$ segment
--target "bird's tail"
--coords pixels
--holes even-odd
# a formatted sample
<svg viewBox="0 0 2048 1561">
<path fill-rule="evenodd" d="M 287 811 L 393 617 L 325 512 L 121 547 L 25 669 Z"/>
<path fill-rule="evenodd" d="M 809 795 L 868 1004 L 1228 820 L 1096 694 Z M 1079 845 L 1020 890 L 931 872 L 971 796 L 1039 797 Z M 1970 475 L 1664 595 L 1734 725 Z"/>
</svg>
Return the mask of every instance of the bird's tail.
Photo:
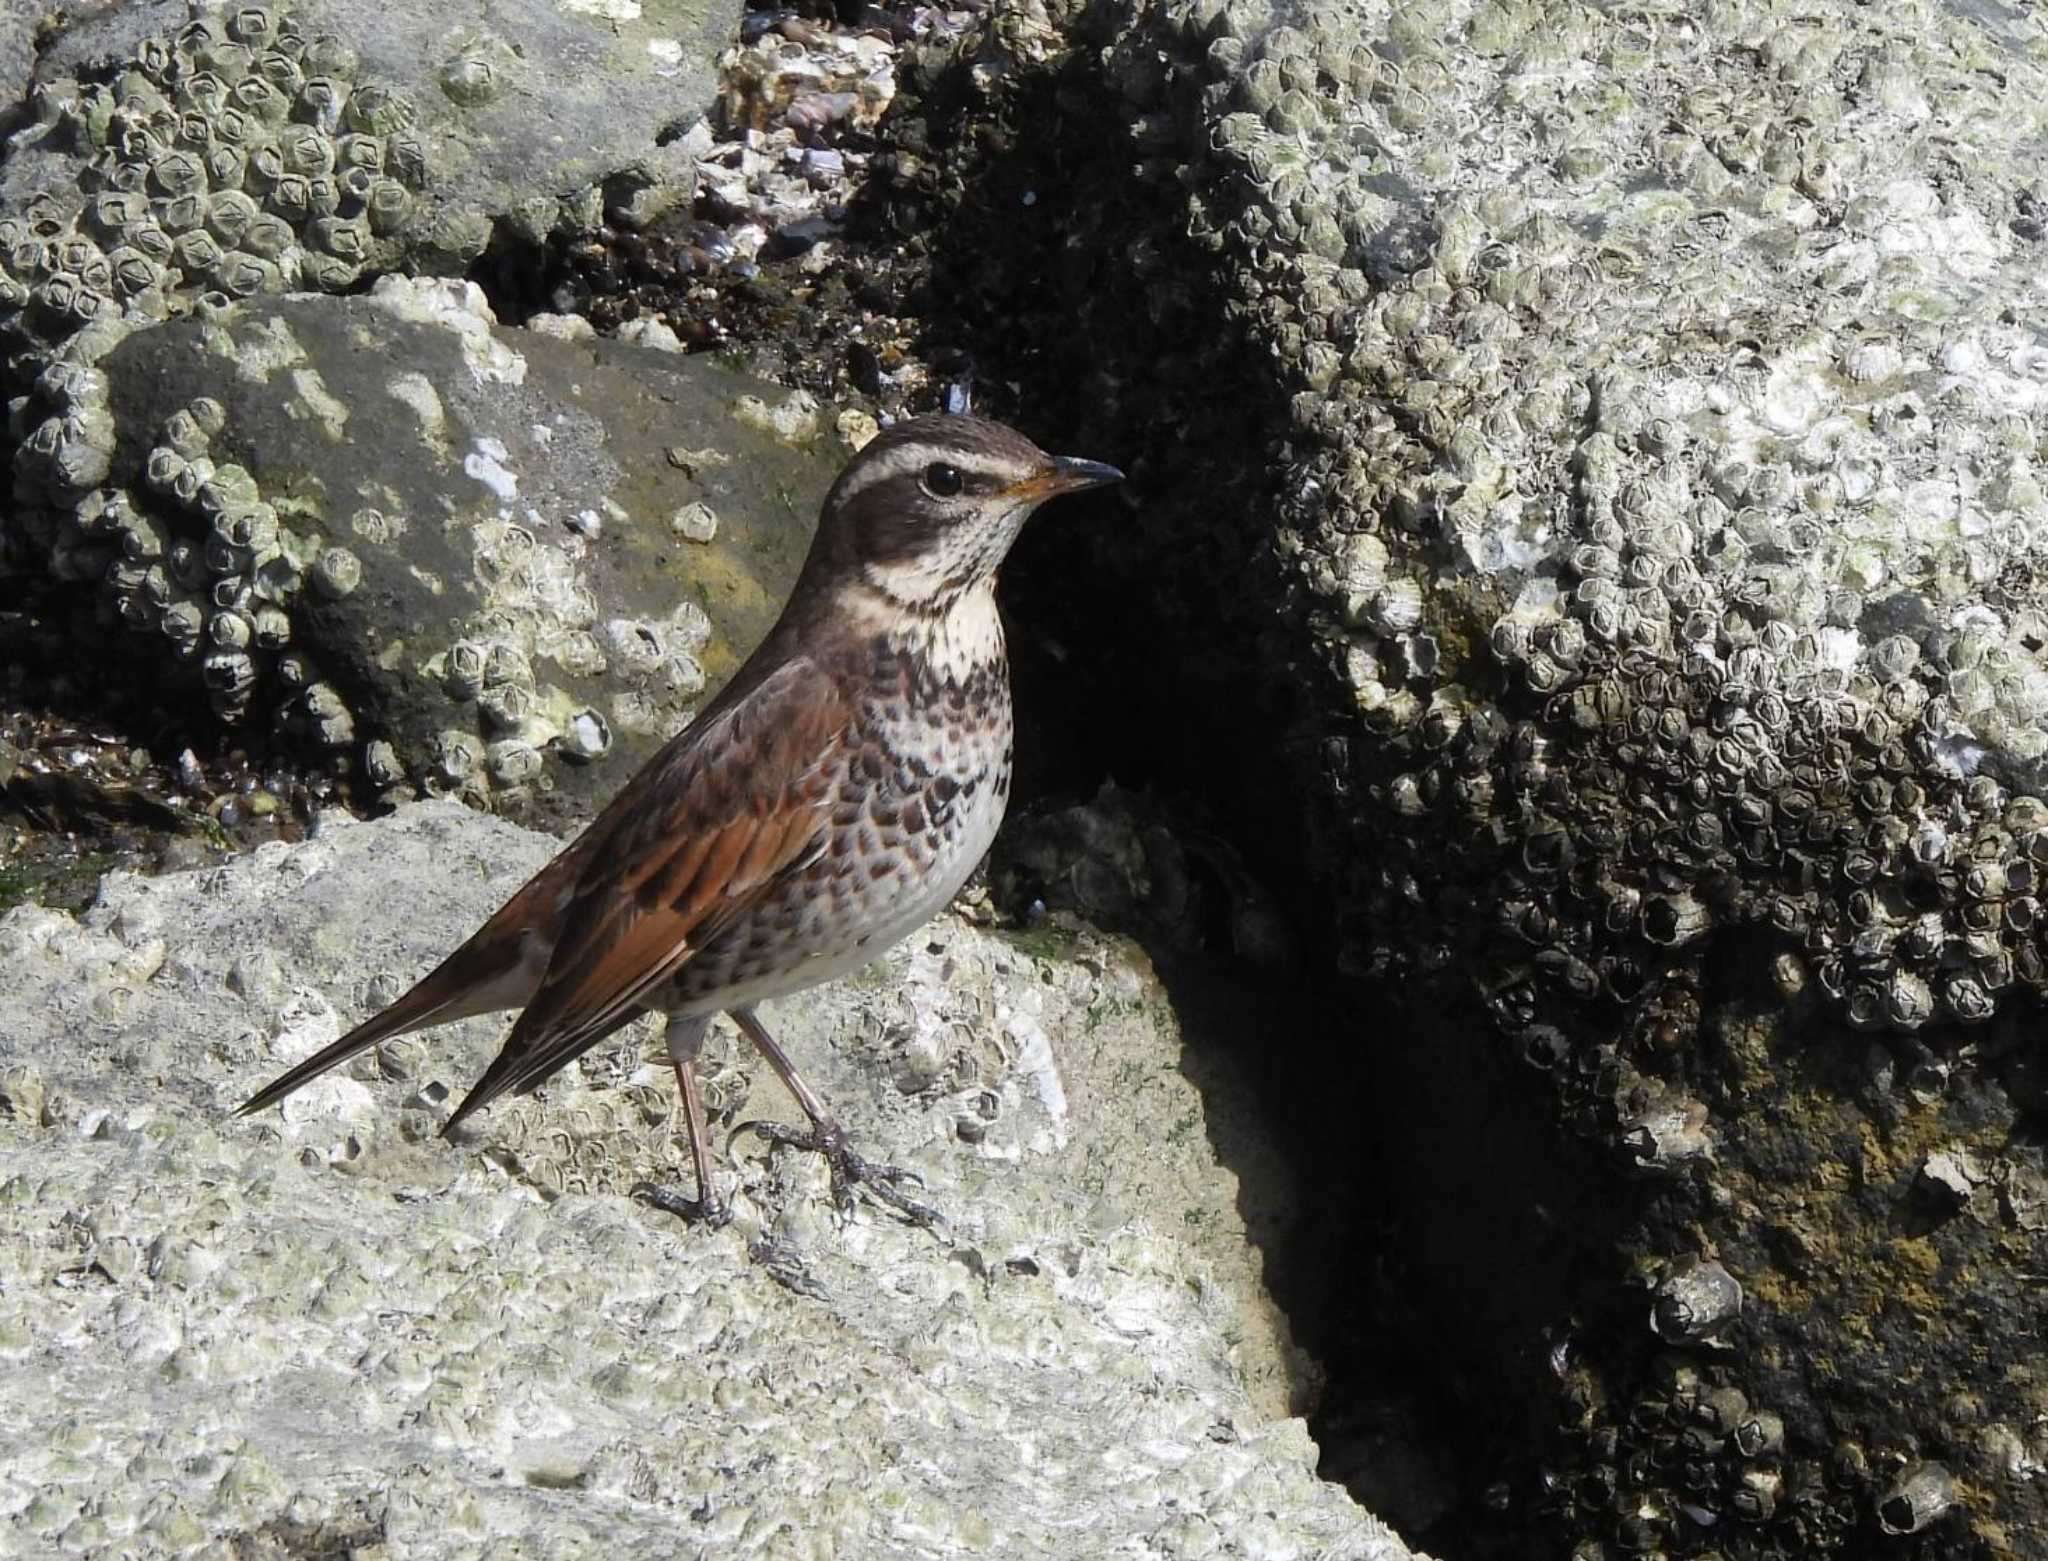
<svg viewBox="0 0 2048 1561">
<path fill-rule="evenodd" d="M 484 938 L 489 925 L 400 998 L 329 1045 L 286 1071 L 237 1109 L 242 1116 L 258 1112 L 279 1101 L 319 1075 L 375 1045 L 426 1026 L 524 1006 L 539 983 L 539 968 L 522 958 L 522 945 Z"/>
<path fill-rule="evenodd" d="M 383 1041 L 432 1023 L 445 1001 L 414 1012 L 408 1004 L 428 983 L 424 982 L 392 1006 L 371 1017 L 340 1038 L 279 1076 L 238 1108 L 238 1115 L 250 1115 L 273 1105 L 328 1070 Z"/>
<path fill-rule="evenodd" d="M 424 1027 L 483 1014 L 526 1007 L 539 988 L 554 941 L 561 906 L 588 858 L 592 836 L 588 832 L 537 872 L 456 950 L 395 1002 L 271 1082 L 238 1109 L 243 1116 L 265 1109 L 331 1068 L 381 1042 Z"/>
</svg>

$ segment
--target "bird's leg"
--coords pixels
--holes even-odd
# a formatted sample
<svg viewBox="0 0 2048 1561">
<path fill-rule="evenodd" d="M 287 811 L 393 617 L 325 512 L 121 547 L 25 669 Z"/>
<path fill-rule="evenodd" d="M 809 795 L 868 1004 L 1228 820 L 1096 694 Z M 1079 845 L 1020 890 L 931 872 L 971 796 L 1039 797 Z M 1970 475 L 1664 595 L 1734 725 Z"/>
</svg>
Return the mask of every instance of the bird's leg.
<svg viewBox="0 0 2048 1561">
<path fill-rule="evenodd" d="M 694 1063 L 711 1016 L 670 1017 L 664 1034 L 681 1097 L 698 1196 L 694 1201 L 673 1190 L 643 1182 L 634 1187 L 634 1195 L 653 1206 L 687 1219 L 700 1219 L 713 1227 L 727 1223 L 732 1213 L 718 1192 L 711 1165 L 708 1126 Z"/>
<path fill-rule="evenodd" d="M 853 1186 L 865 1186 L 873 1195 L 919 1224 L 931 1224 L 939 1218 L 938 1211 L 904 1194 L 897 1183 L 922 1181 L 913 1171 L 867 1162 L 851 1149 L 845 1131 L 798 1072 L 788 1056 L 768 1032 L 751 1006 L 728 1010 L 735 1023 L 769 1063 L 805 1113 L 810 1125 L 805 1129 L 754 1119 L 734 1128 L 732 1138 L 751 1131 L 766 1141 L 821 1153 L 830 1169 L 835 1200 L 843 1207 L 850 1205 Z"/>
</svg>

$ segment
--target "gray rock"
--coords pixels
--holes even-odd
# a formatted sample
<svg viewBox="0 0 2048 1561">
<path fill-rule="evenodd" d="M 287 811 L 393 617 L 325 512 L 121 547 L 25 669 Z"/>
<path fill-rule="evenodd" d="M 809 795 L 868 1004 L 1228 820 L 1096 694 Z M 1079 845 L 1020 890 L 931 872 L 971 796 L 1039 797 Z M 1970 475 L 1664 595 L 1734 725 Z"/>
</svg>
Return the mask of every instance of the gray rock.
<svg viewBox="0 0 2048 1561">
<path fill-rule="evenodd" d="M 382 270 L 459 272 L 480 258 L 499 225 L 529 242 L 595 229 L 607 217 L 643 222 L 692 195 L 695 164 L 673 129 L 699 117 L 713 101 L 713 55 L 736 21 L 736 8 L 718 4 L 642 17 L 639 5 L 575 9 L 522 0 L 495 9 L 489 24 L 460 6 L 374 7 L 314 0 L 293 8 L 186 6 L 179 0 L 149 0 L 58 23 L 36 61 L 31 124 L 11 135 L 0 171 L 0 347 L 14 371 L 31 378 L 60 355 L 90 365 L 136 324 L 182 315 L 201 303 L 298 289 L 343 292 Z M 29 469 L 28 502 L 82 488 L 78 461 L 45 449 Z M 88 431 L 68 430 L 66 444 L 88 454 L 99 444 Z"/>
<path fill-rule="evenodd" d="M 692 194 L 695 167 L 675 129 L 711 107 L 714 53 L 736 23 L 737 7 L 560 6 L 523 0 L 480 14 L 455 6 L 372 7 L 318 0 L 285 9 L 148 2 L 45 18 L 26 125 L 10 136 L 0 170 L 0 352 L 8 385 L 12 503 L 0 525 L 0 569 L 45 585 L 98 587 L 96 609 L 63 626 L 65 656 L 100 665 L 97 641 L 126 627 L 164 635 L 227 723 L 275 722 L 362 763 L 380 791 L 411 778 L 518 793 L 544 777 L 538 750 L 558 739 L 579 760 L 644 750 L 647 733 L 675 725 L 704 668 L 688 658 L 709 640 L 714 673 L 733 616 L 766 622 L 755 579 L 720 579 L 731 547 L 696 560 L 718 599 L 714 624 L 647 639 L 631 626 L 645 593 L 630 590 L 614 661 L 639 657 L 665 685 L 552 709 L 516 664 L 488 680 L 526 693 L 486 696 L 485 731 L 456 731 L 441 709 L 393 709 L 385 732 L 358 725 L 388 702 L 397 627 L 367 624 L 373 605 L 405 607 L 447 580 L 365 568 L 359 547 L 421 517 L 378 507 L 407 500 L 375 465 L 384 453 L 351 436 L 371 466 L 348 474 L 319 461 L 327 493 L 278 491 L 276 463 L 219 461 L 215 448 L 251 449 L 250 398 L 185 369 L 191 404 L 153 404 L 150 381 L 111 389 L 108 357 L 139 331 L 188 320 L 186 332 L 129 353 L 159 362 L 173 340 L 241 345 L 235 375 L 293 374 L 292 343 L 251 343 L 253 301 L 288 292 L 349 293 L 384 271 L 447 272 L 470 266 L 500 226 L 532 246 L 612 220 L 646 222 Z M 415 313 L 465 330 L 459 384 L 436 385 L 433 351 L 414 369 L 378 375 L 378 406 L 415 414 L 409 445 L 434 442 L 445 403 L 492 395 L 523 368 L 463 314 L 460 288 L 452 298 L 414 291 Z M 601 628 L 590 593 L 560 568 L 522 576 L 545 550 L 501 565 L 478 594 L 519 621 L 510 637 L 552 640 Z M 547 520 L 594 544 L 605 513 L 672 487 L 651 465 L 570 497 Z M 307 439 L 342 442 L 351 403 L 309 390 L 295 397 Z M 293 643 L 311 603 L 324 603 L 330 665 L 314 665 Z M 509 482 L 488 449 L 522 440 L 485 432 L 486 447 L 454 458 Z M 596 369 L 630 424 L 645 397 Z M 707 499 L 692 487 L 655 517 L 644 554 L 678 507 Z M 570 654 L 587 677 L 603 656 L 580 641 Z M 293 305 L 302 334 L 321 318 L 316 306 Z M 577 352 L 553 341 L 534 350 L 564 363 Z M 558 587 L 577 599 L 566 604 L 533 600 Z M 517 645 L 529 661 L 549 644 Z"/>
<path fill-rule="evenodd" d="M 1633 992 L 1716 927 L 1772 927 L 1804 952 L 1822 991 L 1854 1025 L 1913 1029 L 1935 1017 L 1981 1023 L 2012 990 L 2048 988 L 2030 921 L 2007 918 L 2048 851 L 2038 763 L 2048 751 L 2047 587 L 2023 564 L 2048 518 L 2032 450 L 2040 345 L 2008 316 L 2036 270 L 2023 122 L 2000 117 L 2020 85 L 1950 80 L 1938 62 L 1949 51 L 2003 57 L 2001 36 L 1943 12 L 1910 48 L 1883 45 L 1848 6 L 1779 64 L 1807 90 L 1844 51 L 1863 62 L 1866 94 L 1822 90 L 1821 132 L 1794 139 L 1776 88 L 1731 64 L 1660 133 L 1568 98 L 1543 111 L 1513 93 L 1487 121 L 1498 148 L 1452 102 L 1493 101 L 1527 70 L 1533 11 L 1494 15 L 1476 53 L 1450 47 L 1408 12 L 1385 34 L 1313 5 L 1287 24 L 1252 4 L 1161 14 L 1142 36 L 1172 35 L 1185 60 L 1149 102 L 1202 93 L 1207 116 L 1177 146 L 1203 173 L 1220 261 L 1267 344 L 1298 443 L 1274 537 L 1276 562 L 1302 589 L 1301 646 L 1351 739 L 1345 827 L 1373 845 L 1375 883 L 1356 900 L 1355 962 L 1409 970 L 1474 929 L 1425 913 L 1392 948 L 1380 929 L 1422 874 L 1481 893 L 1513 946 L 1569 951 L 1594 985 Z M 1934 118 L 1969 122 L 1983 145 L 1968 180 L 1938 192 L 1919 143 L 1884 131 Z M 1551 46 L 1591 60 L 1619 41 L 1610 23 L 1589 21 Z"/>
<path fill-rule="evenodd" d="M 119 556 L 106 566 L 118 637 L 170 638 L 180 656 L 157 658 L 166 685 L 205 683 L 220 715 L 269 721 L 365 765 L 373 792 L 455 792 L 504 806 L 546 794 L 580 816 L 668 738 L 765 632 L 795 578 L 821 498 L 845 450 L 817 434 L 811 403 L 697 357 L 543 332 L 499 329 L 473 285 L 384 278 L 367 298 L 258 300 L 131 335 L 103 361 L 115 447 L 98 501 L 145 519 L 172 601 L 153 600 L 161 578 Z M 716 536 L 699 543 L 674 517 L 716 514 Z M 247 680 L 224 691 L 217 670 L 233 657 Z"/>
<path fill-rule="evenodd" d="M 770 1020 L 870 1153 L 917 1169 L 950 1223 L 930 1234 L 865 1208 L 838 1218 L 813 1157 L 739 1151 L 736 1223 L 715 1234 L 684 1228 L 625 1196 L 634 1180 L 672 1175 L 679 1160 L 666 1073 L 635 1033 L 450 1145 L 432 1129 L 499 1040 L 503 1025 L 481 1019 L 396 1045 L 292 1097 L 279 1119 L 226 1115 L 257 1083 L 417 975 L 553 851 L 555 842 L 442 801 L 259 851 L 203 874 L 112 879 L 83 919 L 27 908 L 0 918 L 0 1199 L 0 1508 L 17 1543 L 34 1550 L 182 1555 L 213 1544 L 382 1545 L 409 1555 L 616 1554 L 689 1544 L 761 1553 L 1070 1555 L 1082 1533 L 1089 1553 L 1329 1555 L 1391 1561 L 1408 1553 L 1314 1472 L 1315 1448 L 1285 1411 L 1286 1342 L 1254 1279 L 1232 1178 L 1217 1169 L 1158 985 L 1129 946 L 1090 938 L 1055 960 L 945 917 L 869 976 L 783 1003 Z M 707 1059 L 712 1105 L 723 1123 L 788 1104 L 748 1098 L 757 1070 L 727 1034 Z"/>
<path fill-rule="evenodd" d="M 643 221 L 692 194 L 695 176 L 687 154 L 658 145 L 666 131 L 700 117 L 714 100 L 716 54 L 736 33 L 740 8 L 734 1 L 557 5 L 545 0 L 500 0 L 485 11 L 453 3 L 384 5 L 352 0 L 296 0 L 271 7 L 202 5 L 200 19 L 222 38 L 237 39 L 239 18 L 253 12 L 271 19 L 249 37 L 253 65 L 260 67 L 278 32 L 289 26 L 304 40 L 333 39 L 300 74 L 342 84 L 335 131 L 387 134 L 384 126 L 356 124 L 371 107 L 348 108 L 349 83 L 360 82 L 384 94 L 386 118 L 403 119 L 424 153 L 427 176 L 405 246 L 407 263 L 461 267 L 478 255 L 497 221 L 543 237 L 579 201 L 601 216 L 609 206 Z M 137 0 L 66 24 L 57 19 L 35 76 L 54 87 L 188 34 L 193 13 L 184 0 Z M 41 188 L 63 195 L 77 177 L 64 163 L 68 147 L 19 146 L 0 185 L 0 210 Z M 230 85 L 242 58 L 211 64 Z M 291 118 L 321 125 L 320 117 L 303 103 Z"/>
<path fill-rule="evenodd" d="M 0 15 L 0 135 L 12 129 L 27 112 L 25 96 L 35 61 L 36 16 L 22 10 L 11 9 Z"/>
<path fill-rule="evenodd" d="M 903 165 L 901 228 L 932 220 L 919 191 L 939 185 L 969 220 L 945 227 L 934 293 L 1019 302 L 978 350 L 992 378 L 1028 364 L 1020 404 L 1134 470 L 1135 526 L 1092 545 L 1140 625 L 1119 625 L 1132 679 L 1159 696 L 1254 773 L 1227 805 L 1292 845 L 1301 880 L 1333 906 L 1340 962 L 1399 1001 L 1405 1024 L 1370 1002 L 1334 1044 L 1412 1136 L 1429 1186 L 1476 1231 L 1457 1333 L 1513 1359 L 1562 1318 L 1622 1314 L 1589 1274 L 1629 1274 L 1647 1295 L 1710 1258 L 1749 1298 L 1727 1338 L 1660 1353 L 1644 1330 L 1575 1332 L 1531 1419 L 1564 1427 L 1517 1486 L 1571 1494 L 1510 1509 L 1525 1545 L 1856 1554 L 1900 1464 L 1933 1449 L 1984 1497 L 1978 1532 L 2037 1528 L 2041 1364 L 2020 1338 L 2043 1253 L 2033 1220 L 2041 1065 L 2028 1016 L 2048 989 L 2039 904 L 2048 863 L 2048 492 L 2040 475 L 2048 364 L 2035 323 L 2047 230 L 2038 149 L 2048 67 L 2009 7 L 1712 4 L 1670 28 L 1609 9 L 1199 0 L 1122 12 L 1005 4 L 925 112 L 962 99 L 1005 126 L 1003 164 Z M 1505 1161 L 1502 1098 L 1601 1154 L 1641 1224 L 1538 1255 L 1560 1290 L 1499 1327 L 1494 1228 L 1528 1227 L 1526 1166 Z M 1917 1207 L 1924 1156 L 2000 1146 L 1981 1204 L 1998 1228 Z M 1705 1396 L 1735 1391 L 1786 1434 L 1692 1431 L 1693 1463 L 1662 1473 Z M 920 152 L 974 139 L 915 117 Z M 1493 1225 L 1457 1200 L 1491 1179 Z"/>
</svg>

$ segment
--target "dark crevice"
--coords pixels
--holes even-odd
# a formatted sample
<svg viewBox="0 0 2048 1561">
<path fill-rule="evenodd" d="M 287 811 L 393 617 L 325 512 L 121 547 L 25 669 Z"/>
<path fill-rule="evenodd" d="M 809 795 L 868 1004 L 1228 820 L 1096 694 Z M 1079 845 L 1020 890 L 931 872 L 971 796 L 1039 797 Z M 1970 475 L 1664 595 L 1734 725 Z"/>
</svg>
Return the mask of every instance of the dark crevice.
<svg viewBox="0 0 2048 1561">
<path fill-rule="evenodd" d="M 502 325 L 523 327 L 534 315 L 555 309 L 554 292 L 561 282 L 563 268 L 554 244 L 537 242 L 501 217 L 493 222 L 491 236 L 485 248 L 464 275 L 483 291 L 487 304 Z"/>
<path fill-rule="evenodd" d="M 1533 1320 L 1570 1316 L 1580 1254 L 1600 1252 L 1611 1231 L 1585 1228 L 1589 1167 L 1553 1153 L 1547 1098 L 1510 1071 L 1473 1079 L 1466 1046 L 1445 1043 L 1432 1028 L 1486 1028 L 1472 1003 L 1411 1003 L 1338 976 L 1329 883 L 1302 788 L 1318 768 L 1308 692 L 1285 675 L 1271 610 L 1287 590 L 1267 549 L 1282 499 L 1267 486 L 1289 418 L 1266 367 L 1219 344 L 1230 301 L 1201 291 L 1207 257 L 1166 252 L 1149 271 L 1118 264 L 1135 240 L 1183 229 L 1169 209 L 1138 213 L 1115 146 L 1122 125 L 1088 115 L 1102 89 L 1084 64 L 1004 103 L 992 124 L 956 75 L 901 106 L 894 134 L 920 171 L 892 190 L 884 215 L 930 257 L 924 351 L 980 366 L 984 408 L 1066 452 L 1125 464 L 1133 478 L 1121 495 L 1049 511 L 1028 528 L 1004 574 L 1019 703 L 1021 820 L 997 851 L 1011 863 L 1034 847 L 1033 819 L 1088 798 L 1105 779 L 1154 799 L 1162 816 L 1212 832 L 1286 924 L 1300 962 L 1280 977 L 1235 958 L 1227 935 L 1136 924 L 1176 1004 L 1194 1078 L 1246 1080 L 1296 1199 L 1277 1222 L 1248 1183 L 1243 1212 L 1266 1254 L 1269 1285 L 1328 1382 L 1310 1417 L 1327 1473 L 1419 1541 L 1463 1556 L 1527 1554 L 1528 1530 L 1495 1506 L 1502 1482 L 1530 1483 L 1531 1415 L 1555 1366 Z"/>
<path fill-rule="evenodd" d="M 995 105 L 977 98 L 964 70 L 909 84 L 890 127 L 900 162 L 883 161 L 868 217 L 898 236 L 922 300 L 922 356 L 978 369 L 981 410 L 1016 423 L 1049 447 L 1126 466 L 1122 492 L 1050 510 L 1028 527 L 1004 573 L 1020 723 L 1019 817 L 998 846 L 998 880 L 1026 910 L 1048 827 L 1067 810 L 1125 806 L 1095 793 L 1107 779 L 1181 840 L 1209 834 L 1285 926 L 1298 961 L 1283 974 L 1242 958 L 1216 917 L 1167 925 L 1138 913 L 1121 924 L 1145 944 L 1172 995 L 1188 1044 L 1187 1072 L 1207 1089 L 1246 1090 L 1283 1156 L 1295 1203 L 1276 1220 L 1248 1179 L 1242 1204 L 1277 1300 L 1327 1380 L 1310 1416 L 1325 1470 L 1421 1546 L 1471 1559 L 1561 1552 L 1582 1535 L 1560 1407 L 1573 1404 L 1583 1358 L 1621 1345 L 1623 1379 L 1649 1371 L 1648 1292 L 1617 1267 L 1629 1233 L 1679 1223 L 1693 1203 L 1691 1183 L 1621 1183 L 1593 1147 L 1560 1140 L 1561 1101 L 1583 1084 L 1551 1079 L 1493 1036 L 1499 1018 L 1478 1000 L 1457 949 L 1439 975 L 1393 988 L 1340 974 L 1333 906 L 1351 892 L 1321 834 L 1331 806 L 1310 788 L 1358 783 L 1375 762 L 1312 716 L 1341 703 L 1310 686 L 1288 580 L 1270 545 L 1290 499 L 1271 485 L 1286 465 L 1291 412 L 1267 361 L 1232 339 L 1234 307 L 1212 259 L 1187 241 L 1177 186 L 1133 182 L 1115 108 L 1085 47 L 1067 69 L 1021 83 Z M 1246 1177 L 1221 1131 L 1217 1151 Z"/>
</svg>

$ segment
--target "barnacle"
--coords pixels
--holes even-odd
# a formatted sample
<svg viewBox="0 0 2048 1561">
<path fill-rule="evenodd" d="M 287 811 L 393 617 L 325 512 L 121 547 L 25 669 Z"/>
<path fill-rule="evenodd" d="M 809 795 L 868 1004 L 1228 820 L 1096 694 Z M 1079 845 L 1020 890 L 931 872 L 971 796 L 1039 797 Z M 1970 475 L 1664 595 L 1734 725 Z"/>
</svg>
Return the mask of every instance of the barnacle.
<svg viewBox="0 0 2048 1561">
<path fill-rule="evenodd" d="M 1878 1504 L 1878 1523 L 1885 1533 L 1896 1536 L 1920 1532 L 1943 1516 L 1955 1502 L 1954 1479 L 1943 1464 L 1925 1460 L 1906 1468 Z"/>
<path fill-rule="evenodd" d="M 361 579 L 361 562 L 351 550 L 338 546 L 324 549 L 315 561 L 310 574 L 311 583 L 322 595 L 332 599 L 340 599 L 354 591 Z"/>
<path fill-rule="evenodd" d="M 602 757 L 610 748 L 612 741 L 610 726 L 599 712 L 587 708 L 575 712 L 566 723 L 560 739 L 561 751 L 572 758 L 586 762 Z"/>
<path fill-rule="evenodd" d="M 358 82 L 355 49 L 332 35 L 305 40 L 291 12 L 246 5 L 143 42 L 106 84 L 84 87 L 65 110 L 79 128 L 81 201 L 37 197 L 28 213 L 0 216 L 0 339 L 28 343 L 39 407 L 16 447 L 17 515 L 0 526 L 0 546 L 30 545 L 58 578 L 104 579 L 112 609 L 132 628 L 161 632 L 180 654 L 208 645 L 199 672 L 219 714 L 245 720 L 270 661 L 287 692 L 314 682 L 288 651 L 293 604 L 307 581 L 329 598 L 346 594 L 360 579 L 360 561 L 345 549 L 325 549 L 305 572 L 286 551 L 275 513 L 240 467 L 213 467 L 208 445 L 224 426 L 220 403 L 203 399 L 173 416 L 146 457 L 137 499 L 104 487 L 116 441 L 101 371 L 90 366 L 134 327 L 299 286 L 346 290 L 404 239 L 428 160 L 409 103 L 377 82 Z M 300 713 L 316 741 L 346 742 L 351 723 L 325 687 Z M 41 510 L 30 496 L 46 495 L 78 517 L 72 532 L 39 538 Z"/>
</svg>

